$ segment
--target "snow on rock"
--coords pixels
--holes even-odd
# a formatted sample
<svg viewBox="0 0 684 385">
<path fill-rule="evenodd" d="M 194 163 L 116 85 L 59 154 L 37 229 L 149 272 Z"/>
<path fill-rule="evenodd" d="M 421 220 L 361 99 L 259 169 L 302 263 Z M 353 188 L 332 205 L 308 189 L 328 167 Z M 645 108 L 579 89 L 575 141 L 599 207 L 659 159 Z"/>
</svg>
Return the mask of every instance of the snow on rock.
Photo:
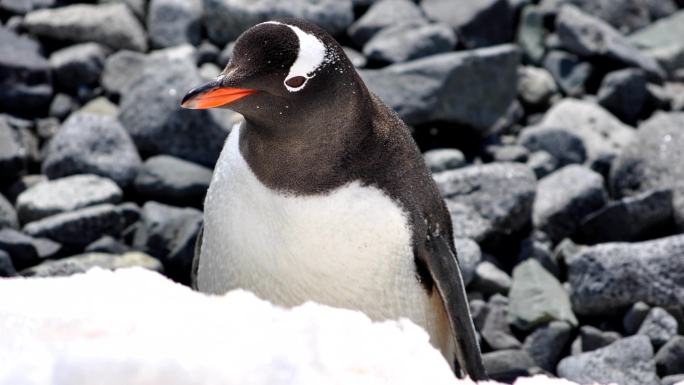
<svg viewBox="0 0 684 385">
<path fill-rule="evenodd" d="M 212 384 L 459 384 L 474 385 L 470 380 L 461 381 L 454 379 L 449 366 L 437 351 L 430 346 L 426 332 L 407 320 L 374 323 L 362 313 L 308 303 L 290 310 L 276 307 L 243 290 L 234 291 L 222 296 L 206 296 L 174 283 L 153 272 L 135 268 L 111 272 L 98 269 L 69 277 L 34 279 L 21 278 L 0 280 L 0 363 L 0 385 L 161 384 L 169 385 Z M 571 385 L 575 383 L 538 376 L 517 381 L 516 385 Z"/>
</svg>

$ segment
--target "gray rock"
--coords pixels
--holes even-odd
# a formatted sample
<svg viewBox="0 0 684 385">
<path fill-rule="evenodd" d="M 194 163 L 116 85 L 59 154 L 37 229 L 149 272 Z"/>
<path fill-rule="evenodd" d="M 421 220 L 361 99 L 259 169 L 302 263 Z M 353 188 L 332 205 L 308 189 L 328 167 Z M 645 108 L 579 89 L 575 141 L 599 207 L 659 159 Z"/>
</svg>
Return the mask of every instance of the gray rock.
<svg viewBox="0 0 684 385">
<path fill-rule="evenodd" d="M 118 106 L 110 101 L 106 98 L 102 96 L 93 99 L 84 105 L 78 112 L 81 113 L 86 113 L 98 115 L 107 117 L 116 118 L 117 114 L 119 110 Z"/>
<path fill-rule="evenodd" d="M 460 168 L 465 166 L 466 162 L 464 154 L 460 150 L 452 148 L 447 148 L 443 149 L 435 149 L 427 151 L 423 154 L 426 163 L 432 172 L 435 173 L 448 170 Z"/>
<path fill-rule="evenodd" d="M 655 189 L 672 189 L 674 194 L 673 203 L 675 221 L 679 226 L 684 228 L 684 154 L 681 150 L 684 146 L 684 131 L 680 128 L 684 127 L 684 113 L 665 113 L 659 112 L 645 122 L 640 125 L 635 138 L 622 152 L 615 161 L 610 176 L 610 185 L 612 193 L 618 197 L 624 197 Z"/>
<path fill-rule="evenodd" d="M 543 151 L 549 154 L 553 159 L 555 168 L 563 167 L 572 164 L 582 164 L 586 159 L 586 151 L 584 143 L 580 137 L 570 130 L 562 128 L 547 127 L 541 126 L 531 126 L 523 129 L 518 139 L 518 143 L 531 151 Z"/>
<path fill-rule="evenodd" d="M 556 30 L 562 45 L 569 51 L 581 57 L 601 58 L 605 60 L 611 60 L 621 65 L 641 68 L 652 78 L 660 79 L 664 77 L 663 71 L 655 60 L 636 49 L 627 39 L 612 27 L 598 18 L 584 13 L 572 5 L 565 5 L 560 8 L 556 21 Z"/>
<path fill-rule="evenodd" d="M 518 68 L 518 94 L 521 100 L 527 105 L 541 107 L 548 105 L 552 97 L 558 93 L 557 87 L 553 77 L 546 69 L 529 66 L 523 66 Z"/>
<path fill-rule="evenodd" d="M 220 53 L 220 49 L 216 46 L 207 40 L 203 40 L 197 48 L 198 65 L 199 64 L 201 65 L 207 63 L 216 63 L 218 59 Z"/>
<path fill-rule="evenodd" d="M 559 376 L 580 383 L 617 383 L 624 385 L 658 384 L 659 380 L 656 375 L 653 359 L 653 350 L 647 337 L 641 336 L 634 336 L 623 339 L 603 348 L 575 356 L 567 357 L 560 362 L 557 369 Z"/>
<path fill-rule="evenodd" d="M 450 51 L 456 46 L 457 39 L 453 30 L 445 24 L 427 24 L 421 25 L 407 24 L 387 27 L 383 29 L 372 37 L 363 47 L 363 53 L 370 60 L 389 63 L 398 63 Z"/>
<path fill-rule="evenodd" d="M 104 235 L 118 236 L 121 232 L 123 223 L 120 211 L 114 205 L 108 204 L 102 204 L 69 212 L 58 214 L 27 224 L 22 230 L 28 234 L 35 237 L 45 237 L 64 244 L 82 247 L 94 241 Z"/>
<path fill-rule="evenodd" d="M 680 36 L 684 35 L 684 11 L 681 10 L 673 14 L 641 29 L 628 36 L 629 41 L 638 47 L 643 48 L 662 48 L 670 46 L 676 46 L 683 45 Z"/>
<path fill-rule="evenodd" d="M 65 119 L 68 115 L 77 110 L 80 106 L 79 102 L 73 97 L 67 94 L 63 93 L 56 94 L 51 103 L 49 109 L 49 116 L 57 118 L 61 120 Z"/>
<path fill-rule="evenodd" d="M 13 265 L 9 255 L 4 251 L 0 249 L 0 277 L 14 277 L 17 273 Z"/>
<path fill-rule="evenodd" d="M 367 60 L 363 54 L 349 47 L 343 47 L 343 49 L 348 58 L 354 67 L 359 68 L 363 68 L 367 65 Z"/>
<path fill-rule="evenodd" d="M 424 0 L 420 4 L 430 18 L 447 24 L 456 30 L 464 45 L 468 48 L 477 48 L 499 44 L 512 42 L 514 26 L 514 10 L 506 0 L 473 0 L 459 3 L 457 11 L 452 0 Z M 491 27 L 496 24 L 496 28 Z"/>
<path fill-rule="evenodd" d="M 238 115 L 228 110 L 217 110 L 193 111 L 180 108 L 180 101 L 185 93 L 203 82 L 197 71 L 194 63 L 186 59 L 177 59 L 159 58 L 147 61 L 142 72 L 135 79 L 127 91 L 122 94 L 119 119 L 130 134 L 140 152 L 145 156 L 164 154 L 171 155 L 210 167 L 214 165 L 231 127 L 238 121 Z"/>
<path fill-rule="evenodd" d="M 548 372 L 553 373 L 557 365 L 570 338 L 572 327 L 565 322 L 559 321 L 553 321 L 546 325 L 538 327 L 530 334 L 526 338 L 523 345 L 523 349 L 535 362 L 540 367 Z"/>
<path fill-rule="evenodd" d="M 684 336 L 673 336 L 657 353 L 655 357 L 656 369 L 660 376 L 667 376 L 677 374 L 684 374 Z"/>
<path fill-rule="evenodd" d="M 474 128 L 483 134 L 488 132 L 492 126 L 506 111 L 515 98 L 516 90 L 510 85 L 516 83 L 519 52 L 512 44 L 462 52 L 447 53 L 389 66 L 379 70 L 362 70 L 360 73 L 370 90 L 376 93 L 382 100 L 399 113 L 400 117 L 410 125 L 437 121 L 453 122 Z"/>
<path fill-rule="evenodd" d="M 552 155 L 546 151 L 541 150 L 532 152 L 528 158 L 526 164 L 534 173 L 538 180 L 551 173 L 558 168 L 558 164 L 556 159 Z"/>
<path fill-rule="evenodd" d="M 201 37 L 201 31 L 202 5 L 201 0 L 150 0 L 147 18 L 147 27 L 151 46 L 155 48 L 163 48 L 188 43 L 195 45 L 199 44 Z"/>
<path fill-rule="evenodd" d="M 349 27 L 348 33 L 353 42 L 359 46 L 363 46 L 377 33 L 381 30 L 387 27 L 411 24 L 417 25 L 424 24 L 428 22 L 419 6 L 412 1 L 408 0 L 381 0 L 375 2 L 362 16 Z"/>
<path fill-rule="evenodd" d="M 586 85 L 593 73 L 593 68 L 591 64 L 581 60 L 575 55 L 563 51 L 551 50 L 545 57 L 543 61 L 543 65 L 553 77 L 563 92 L 569 96 L 575 97 L 579 97 L 585 94 Z"/>
<path fill-rule="evenodd" d="M 485 154 L 493 159 L 494 162 L 517 162 L 524 163 L 528 160 L 529 152 L 525 147 L 517 145 L 490 145 L 485 148 Z"/>
<path fill-rule="evenodd" d="M 204 23 L 208 35 L 213 42 L 219 45 L 223 45 L 236 39 L 242 32 L 256 24 L 277 18 L 286 18 L 291 17 L 309 20 L 323 28 L 334 35 L 344 32 L 354 20 L 352 0 L 321 0 L 317 1 L 305 0 L 297 0 L 286 2 L 275 0 L 258 0 L 254 1 L 234 0 L 203 0 L 204 14 Z"/>
<path fill-rule="evenodd" d="M 19 224 L 17 214 L 12 204 L 0 193 L 0 229 L 7 228 L 18 228 Z"/>
<path fill-rule="evenodd" d="M 23 25 L 30 33 L 55 39 L 79 42 L 91 41 L 103 44 L 115 50 L 124 49 L 139 51 L 147 51 L 147 44 L 144 29 L 128 7 L 120 3 L 98 5 L 84 4 L 70 5 L 53 9 L 36 10 L 26 15 Z"/>
<path fill-rule="evenodd" d="M 202 211 L 190 208 L 179 208 L 165 205 L 150 201 L 143 206 L 142 223 L 135 234 L 134 247 L 144 251 L 157 258 L 163 263 L 166 274 L 171 278 L 183 283 L 190 284 L 190 270 L 194 253 L 194 247 L 198 233 L 202 223 Z"/>
<path fill-rule="evenodd" d="M 584 144 L 587 159 L 591 165 L 604 159 L 611 159 L 623 150 L 635 135 L 634 130 L 621 122 L 600 106 L 590 102 L 567 98 L 552 107 L 544 116 L 539 126 L 547 128 L 555 128 L 567 130 L 580 138 Z M 548 152 L 548 148 L 543 148 Z"/>
<path fill-rule="evenodd" d="M 217 60 L 217 64 L 221 67 L 225 67 L 229 62 L 232 57 L 235 44 L 235 42 L 229 42 L 220 52 Z"/>
<path fill-rule="evenodd" d="M 84 250 L 86 253 L 97 252 L 113 254 L 122 254 L 129 251 L 129 247 L 122 243 L 117 239 L 108 235 L 106 235 L 87 245 Z"/>
<path fill-rule="evenodd" d="M 471 282 L 474 276 L 476 267 L 482 259 L 482 253 L 478 244 L 473 240 L 466 238 L 455 238 L 454 241 L 457 252 L 457 256 L 464 284 L 467 285 Z"/>
<path fill-rule="evenodd" d="M 521 164 L 511 163 L 494 163 L 490 164 L 472 166 L 438 173 L 433 176 L 443 196 L 450 202 L 458 203 L 471 207 L 489 226 L 483 237 L 475 240 L 487 243 L 496 243 L 498 239 L 512 234 L 521 229 L 529 222 L 532 203 L 534 199 L 536 179 L 530 169 Z"/>
<path fill-rule="evenodd" d="M 93 175 L 74 175 L 54 180 L 40 183 L 26 190 L 18 196 L 16 206 L 20 221 L 26 223 L 59 213 L 71 211 L 86 207 L 104 203 L 117 203 L 121 200 L 123 192 L 114 182 L 109 179 Z"/>
<path fill-rule="evenodd" d="M 42 54 L 40 46 L 37 42 L 29 38 L 15 34 L 7 29 L 0 27 L 0 111 L 10 111 L 23 114 L 33 115 L 41 111 L 47 111 L 53 92 L 51 81 L 51 75 L 49 63 Z"/>
<path fill-rule="evenodd" d="M 198 72 L 201 78 L 208 80 L 210 80 L 214 79 L 219 76 L 221 71 L 222 71 L 219 67 L 212 63 L 203 63 L 199 68 Z"/>
<path fill-rule="evenodd" d="M 563 238 L 573 234 L 583 219 L 588 215 L 602 207 L 606 201 L 606 196 L 603 186 L 603 178 L 598 174 L 582 166 L 576 165 L 569 165 L 547 176 L 540 180 L 532 212 L 534 226 L 548 235 L 553 242 L 558 242 Z"/>
<path fill-rule="evenodd" d="M 48 258 L 55 257 L 61 250 L 61 245 L 48 239 L 40 238 L 34 238 L 16 230 L 7 228 L 0 230 L 0 249 L 8 253 L 11 258 L 13 264 L 17 269 L 21 269 L 39 264 L 42 261 Z"/>
<path fill-rule="evenodd" d="M 524 350 L 512 349 L 502 350 L 486 353 L 482 355 L 483 362 L 488 375 L 494 380 L 512 382 L 516 377 L 527 376 L 531 374 L 530 370 L 536 366 L 535 362 Z"/>
<path fill-rule="evenodd" d="M 651 309 L 646 303 L 639 301 L 631 306 L 629 310 L 625 314 L 623 318 L 623 327 L 626 333 L 631 335 L 636 333 Z"/>
<path fill-rule="evenodd" d="M 112 179 L 120 186 L 125 188 L 132 182 L 142 162 L 130 137 L 118 121 L 112 118 L 88 113 L 77 113 L 68 118 L 48 146 L 47 153 L 42 169 L 49 178 L 56 178 L 76 174 L 95 174 Z"/>
<path fill-rule="evenodd" d="M 24 142 L 20 131 L 10 126 L 5 115 L 0 115 L 0 169 L 2 169 L 2 174 L 0 177 L 0 182 L 9 182 L 19 177 L 26 172 L 30 159 L 30 150 Z"/>
<path fill-rule="evenodd" d="M 602 81 L 598 94 L 598 103 L 623 121 L 629 124 L 635 124 L 640 116 L 642 115 L 648 99 L 648 94 L 646 77 L 642 70 L 638 69 L 624 69 L 607 74 Z"/>
<path fill-rule="evenodd" d="M 107 92 L 116 95 L 126 92 L 130 87 L 135 79 L 142 71 L 146 57 L 145 55 L 137 52 L 126 50 L 122 50 L 113 54 L 107 58 L 101 80 L 102 85 Z"/>
<path fill-rule="evenodd" d="M 596 350 L 609 345 L 621 339 L 622 337 L 619 333 L 608 331 L 603 331 L 595 327 L 588 325 L 580 327 L 580 333 L 576 342 L 580 343 L 576 346 L 573 342 L 573 355 Z"/>
<path fill-rule="evenodd" d="M 542 324 L 554 321 L 564 321 L 573 326 L 577 326 L 578 322 L 573 312 L 568 295 L 559 281 L 550 273 L 535 259 L 529 259 L 515 266 L 509 297 L 510 304 L 509 319 L 512 324 L 523 330 L 530 330 Z"/>
<path fill-rule="evenodd" d="M 104 46 L 96 43 L 82 43 L 61 49 L 52 53 L 49 60 L 54 73 L 57 84 L 61 87 L 68 90 L 74 90 L 81 86 L 92 85 L 98 83 L 103 70 L 106 57 L 108 53 Z"/>
<path fill-rule="evenodd" d="M 672 202 L 672 190 L 654 190 L 613 202 L 586 217 L 579 226 L 578 237 L 584 244 L 594 244 L 607 242 L 628 241 L 634 241 L 642 239 L 651 232 L 667 226 L 671 223 L 673 217 Z"/>
<path fill-rule="evenodd" d="M 511 287 L 512 281 L 510 276 L 505 272 L 492 263 L 487 261 L 483 261 L 476 266 L 475 275 L 471 284 L 473 290 L 479 291 L 485 294 L 500 294 L 507 295 Z"/>
<path fill-rule="evenodd" d="M 661 378 L 661 385 L 675 385 L 679 384 L 684 381 L 684 374 L 676 374 L 678 375 L 674 375 L 666 376 Z"/>
<path fill-rule="evenodd" d="M 650 241 L 629 244 L 625 243 L 609 243 L 586 248 L 566 260 L 568 267 L 568 281 L 571 287 L 571 300 L 576 314 L 604 314 L 640 301 L 664 307 L 681 304 L 684 300 L 684 236 L 679 235 Z"/>
<path fill-rule="evenodd" d="M 459 238 L 469 238 L 481 242 L 491 236 L 492 227 L 491 222 L 486 219 L 474 208 L 463 203 L 446 200 L 447 207 L 451 217 L 453 229 L 454 237 Z"/>
<path fill-rule="evenodd" d="M 654 307 L 649 312 L 647 316 L 642 323 L 637 333 L 638 334 L 648 336 L 656 350 L 677 335 L 678 325 L 677 320 L 665 310 L 659 307 Z"/>
<path fill-rule="evenodd" d="M 66 276 L 85 272 L 93 268 L 99 268 L 111 270 L 115 270 L 121 268 L 140 267 L 159 272 L 163 271 L 161 264 L 157 259 L 143 253 L 137 252 L 130 252 L 120 255 L 92 252 L 52 261 L 48 261 L 36 266 L 22 271 L 21 274 L 28 277 L 43 277 Z"/>
<path fill-rule="evenodd" d="M 511 330 L 508 323 L 509 307 L 509 302 L 507 298 L 499 294 L 494 294 L 490 299 L 487 305 L 487 311 L 480 333 L 483 339 L 492 350 L 513 349 L 521 348 L 521 343 L 516 339 Z"/>
<path fill-rule="evenodd" d="M 6 191 L 5 191 L 7 199 L 11 202 L 16 202 L 17 197 L 23 192 L 28 189 L 37 184 L 47 181 L 47 177 L 41 174 L 30 174 L 23 176 L 14 183 L 8 187 Z"/>
<path fill-rule="evenodd" d="M 516 35 L 516 42 L 520 47 L 525 61 L 535 64 L 540 64 L 543 58 L 545 51 L 544 43 L 547 34 L 544 24 L 544 13 L 540 8 L 535 5 L 527 5 L 522 10 L 520 14 L 520 18 Z"/>
<path fill-rule="evenodd" d="M 145 161 L 136 178 L 134 184 L 137 191 L 147 198 L 159 201 L 192 204 L 201 204 L 205 195 L 212 177 L 212 170 L 171 156 L 162 155 L 149 158 Z"/>
<path fill-rule="evenodd" d="M 40 8 L 51 7 L 56 6 L 56 0 L 0 0 L 0 9 L 15 14 L 20 14 L 22 15 L 27 13 L 34 9 Z"/>
</svg>

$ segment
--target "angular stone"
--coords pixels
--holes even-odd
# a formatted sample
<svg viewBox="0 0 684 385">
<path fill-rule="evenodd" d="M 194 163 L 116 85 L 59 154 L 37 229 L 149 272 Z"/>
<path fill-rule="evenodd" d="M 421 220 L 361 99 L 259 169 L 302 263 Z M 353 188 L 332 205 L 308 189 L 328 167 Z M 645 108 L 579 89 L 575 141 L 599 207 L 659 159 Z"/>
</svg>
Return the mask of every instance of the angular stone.
<svg viewBox="0 0 684 385">
<path fill-rule="evenodd" d="M 140 267 L 155 271 L 162 272 L 163 268 L 158 260 L 150 256 L 140 252 L 130 252 L 120 255 L 92 252 L 52 261 L 48 261 L 36 266 L 22 271 L 21 274 L 28 277 L 44 277 L 67 276 L 75 274 L 84 273 L 93 268 L 99 268 L 111 270 L 115 270 L 121 268 Z"/>
<path fill-rule="evenodd" d="M 17 273 L 13 265 L 9 255 L 4 251 L 0 249 L 0 277 L 14 277 Z"/>
<path fill-rule="evenodd" d="M 586 150 L 582 138 L 575 134 L 571 130 L 560 128 L 537 126 L 531 126 L 523 129 L 518 138 L 518 143 L 531 151 L 544 151 L 553 157 L 554 163 L 557 168 L 572 164 L 582 164 L 586 159 Z"/>
<path fill-rule="evenodd" d="M 30 155 L 29 150 L 23 141 L 21 133 L 16 129 L 10 126 L 5 115 L 0 115 L 0 169 L 2 169 L 2 173 L 0 176 L 0 182 L 10 182 L 24 174 L 27 170 L 30 159 Z"/>
<path fill-rule="evenodd" d="M 411 24 L 420 25 L 428 22 L 419 6 L 412 1 L 408 0 L 381 0 L 375 2 L 364 14 L 349 27 L 348 33 L 353 42 L 359 46 L 363 46 L 377 33 L 381 30 L 387 27 Z"/>
<path fill-rule="evenodd" d="M 126 5 L 119 3 L 97 5 L 85 4 L 69 5 L 53 9 L 36 10 L 26 15 L 23 25 L 30 33 L 54 39 L 78 42 L 86 42 L 90 41 L 100 43 L 116 50 L 127 49 L 138 51 L 147 51 L 147 44 L 145 31 L 137 19 Z"/>
<path fill-rule="evenodd" d="M 512 163 L 495 163 L 473 166 L 441 172 L 433 176 L 442 194 L 449 202 L 460 203 L 473 209 L 480 218 L 488 224 L 486 231 L 479 239 L 473 238 L 479 242 L 494 244 L 500 240 L 522 229 L 530 220 L 531 208 L 535 193 L 536 179 L 531 170 L 522 164 Z"/>
<path fill-rule="evenodd" d="M 586 85 L 593 72 L 593 68 L 591 64 L 585 61 L 581 60 L 575 55 L 563 51 L 555 50 L 551 50 L 545 57 L 543 61 L 543 65 L 553 77 L 563 92 L 572 97 L 579 97 L 585 94 Z"/>
<path fill-rule="evenodd" d="M 143 69 L 130 86 L 121 96 L 119 119 L 130 135 L 143 156 L 165 154 L 174 156 L 207 166 L 213 167 L 231 127 L 239 121 L 238 115 L 228 110 L 218 110 L 193 111 L 180 108 L 180 101 L 185 93 L 203 82 L 198 73 L 194 62 L 187 59 L 173 59 L 166 57 L 146 61 Z"/>
<path fill-rule="evenodd" d="M 86 207 L 104 203 L 117 203 L 121 200 L 123 192 L 114 182 L 109 179 L 93 175 L 75 175 L 41 183 L 31 187 L 18 196 L 16 206 L 20 221 L 26 223 L 59 213 L 71 211 Z"/>
<path fill-rule="evenodd" d="M 516 339 L 511 330 L 508 323 L 509 307 L 509 302 L 507 298 L 499 294 L 494 294 L 490 299 L 487 306 L 487 311 L 480 333 L 483 339 L 492 350 L 513 349 L 521 348 L 521 343 Z"/>
<path fill-rule="evenodd" d="M 201 37 L 201 29 L 202 5 L 201 0 L 150 0 L 147 18 L 147 27 L 149 35 L 150 43 L 154 48 L 165 48 L 187 43 L 195 45 L 199 44 Z"/>
<path fill-rule="evenodd" d="M 201 204 L 205 195 L 212 177 L 212 170 L 171 156 L 161 155 L 149 158 L 145 161 L 136 178 L 134 184 L 137 191 L 144 196 L 158 201 L 191 204 Z"/>
<path fill-rule="evenodd" d="M 450 51 L 455 47 L 457 40 L 456 35 L 450 27 L 444 24 L 427 24 L 421 25 L 409 24 L 385 28 L 376 34 L 363 46 L 363 54 L 370 60 L 389 63 L 398 63 Z"/>
<path fill-rule="evenodd" d="M 675 222 L 684 229 L 684 154 L 681 150 L 684 146 L 684 130 L 680 129 L 684 126 L 684 113 L 669 113 L 659 112 L 640 125 L 635 138 L 621 153 L 615 161 L 611 172 L 609 185 L 613 194 L 618 197 L 624 197 L 655 189 L 672 189 L 674 194 L 673 203 Z"/>
<path fill-rule="evenodd" d="M 598 174 L 582 166 L 576 165 L 569 165 L 545 177 L 540 181 L 533 207 L 532 214 L 534 226 L 548 235 L 553 242 L 558 242 L 563 238 L 573 234 L 577 227 L 586 216 L 601 208 L 606 203 L 606 196 L 603 186 L 603 178 Z"/>
<path fill-rule="evenodd" d="M 12 204 L 0 193 L 0 229 L 5 228 L 18 228 L 19 224 L 17 214 Z"/>
<path fill-rule="evenodd" d="M 684 302 L 684 236 L 680 235 L 655 240 L 630 244 L 624 243 L 609 243 L 586 248 L 566 260 L 568 267 L 568 281 L 571 287 L 571 299 L 575 313 L 582 314 L 605 314 L 640 301 L 664 307 L 678 305 Z"/>
<path fill-rule="evenodd" d="M 113 118 L 89 113 L 78 113 L 71 116 L 64 123 L 47 148 L 47 155 L 42 166 L 43 172 L 50 178 L 56 178 L 76 174 L 94 174 L 113 179 L 120 187 L 127 187 L 133 180 L 141 163 L 138 153 L 129 135 L 117 120 Z"/>
<path fill-rule="evenodd" d="M 637 333 L 638 334 L 648 336 L 656 350 L 677 335 L 678 325 L 677 320 L 665 310 L 659 307 L 654 307 L 649 312 L 647 316 L 642 323 Z"/>
<path fill-rule="evenodd" d="M 423 154 L 426 163 L 432 172 L 434 173 L 463 167 L 466 163 L 465 156 L 460 150 L 452 148 L 447 148 L 443 149 L 435 149 L 427 151 Z"/>
<path fill-rule="evenodd" d="M 684 35 L 684 9 L 660 20 L 633 33 L 628 37 L 629 41 L 638 47 L 643 48 L 662 48 L 670 46 L 678 46 L 683 44 L 680 37 Z"/>
<path fill-rule="evenodd" d="M 514 26 L 514 10 L 506 0 L 473 0 L 459 3 L 457 12 L 454 8 L 454 3 L 449 0 L 424 0 L 420 4 L 430 18 L 447 24 L 456 30 L 466 48 L 477 48 L 499 44 L 512 42 Z M 496 24 L 496 28 L 491 27 Z"/>
<path fill-rule="evenodd" d="M 504 381 L 512 383 L 515 378 L 530 375 L 530 370 L 536 366 L 534 360 L 523 350 L 509 349 L 491 352 L 483 354 L 483 363 L 488 374 L 493 380 Z"/>
<path fill-rule="evenodd" d="M 50 63 L 55 75 L 55 79 L 58 85 L 64 89 L 73 90 L 86 85 L 92 85 L 98 83 L 103 70 L 106 57 L 108 53 L 107 49 L 99 44 L 95 43 L 82 43 L 61 49 L 52 53 L 49 59 Z"/>
<path fill-rule="evenodd" d="M 542 68 L 538 68 L 530 66 L 523 66 L 518 68 L 518 95 L 525 104 L 533 106 L 544 106 L 548 104 L 553 96 L 557 94 L 558 90 L 554 79 L 548 71 Z"/>
<path fill-rule="evenodd" d="M 492 263 L 487 261 L 483 261 L 475 268 L 475 276 L 472 282 L 472 286 L 473 290 L 479 291 L 485 294 L 508 294 L 512 283 L 511 277 L 505 272 Z"/>
<path fill-rule="evenodd" d="M 513 272 L 513 277 L 511 289 L 509 293 L 510 308 L 509 315 L 510 322 L 521 329 L 526 330 L 532 329 L 542 324 L 554 321 L 564 321 L 573 326 L 577 326 L 578 322 L 573 312 L 568 295 L 559 281 L 551 274 L 537 261 L 533 259 L 529 259 L 516 266 Z"/>
<path fill-rule="evenodd" d="M 42 54 L 40 45 L 32 39 L 18 35 L 5 28 L 0 27 L 0 111 L 11 111 L 16 114 L 32 115 L 47 111 L 53 92 L 49 62 Z"/>
<path fill-rule="evenodd" d="M 0 231 L 0 248 L 8 253 L 11 258 L 13 264 L 17 269 L 21 269 L 35 265 L 48 258 L 55 257 L 61 250 L 61 245 L 48 239 L 42 238 L 34 238 L 23 233 L 13 229 L 5 228 Z"/>
<path fill-rule="evenodd" d="M 660 376 L 665 376 L 677 374 L 684 374 L 684 336 L 678 335 L 671 338 L 657 353 L 655 357 L 656 369 Z"/>
<path fill-rule="evenodd" d="M 374 92 L 410 125 L 438 121 L 452 122 L 471 127 L 483 134 L 487 133 L 498 119 L 506 112 L 509 106 L 515 98 L 516 88 L 510 86 L 516 82 L 519 53 L 516 47 L 509 44 L 495 47 L 459 52 L 441 54 L 405 63 L 400 63 L 377 70 L 363 70 L 359 72 L 370 90 Z"/>
<path fill-rule="evenodd" d="M 611 60 L 621 65 L 642 68 L 651 78 L 662 79 L 664 75 L 663 71 L 655 60 L 636 49 L 628 40 L 612 27 L 598 18 L 584 13 L 572 5 L 565 5 L 560 8 L 556 21 L 556 31 L 563 46 L 569 51 L 581 57 L 599 57 L 607 60 Z"/>
<path fill-rule="evenodd" d="M 534 5 L 527 5 L 521 11 L 519 23 L 516 35 L 516 42 L 521 48 L 525 61 L 537 64 L 541 63 L 545 52 L 544 41 L 547 33 L 544 24 L 544 12 L 538 7 Z"/>
<path fill-rule="evenodd" d="M 656 384 L 660 382 L 656 374 L 653 359 L 653 350 L 647 336 L 634 336 L 623 339 L 603 348 L 575 356 L 567 357 L 560 362 L 558 368 L 558 376 L 580 383 L 617 383 L 623 385 L 633 385 Z"/>
<path fill-rule="evenodd" d="M 526 351 L 539 367 L 549 372 L 555 372 L 556 365 L 562 356 L 564 350 L 570 338 L 572 327 L 565 322 L 559 321 L 553 321 L 546 325 L 538 327 L 530 334 L 526 338 L 523 345 L 523 350 Z"/>
<path fill-rule="evenodd" d="M 476 268 L 482 259 L 482 253 L 478 244 L 473 240 L 466 238 L 455 238 L 454 241 L 457 253 L 457 256 L 464 284 L 467 285 L 471 282 L 474 277 Z"/>
<path fill-rule="evenodd" d="M 623 328 L 627 334 L 635 334 L 638 330 L 646 317 L 650 311 L 650 307 L 646 303 L 639 301 L 630 307 L 630 308 L 625 314 L 623 318 Z"/>
<path fill-rule="evenodd" d="M 579 342 L 579 346 L 573 346 L 573 354 L 579 354 L 583 352 L 593 351 L 611 344 L 622 338 L 621 335 L 615 332 L 607 331 L 603 331 L 595 327 L 588 325 L 580 327 L 580 334 L 575 342 Z"/>
<path fill-rule="evenodd" d="M 64 213 L 58 214 L 35 221 L 28 224 L 24 227 L 23 231 L 32 236 L 37 237 L 46 237 L 64 244 L 83 247 L 104 235 L 118 236 L 122 229 L 122 219 L 120 211 L 114 205 L 108 204 L 102 204 Z"/>
<path fill-rule="evenodd" d="M 579 226 L 578 237 L 584 244 L 594 244 L 607 242 L 630 241 L 640 240 L 651 232 L 667 226 L 671 223 L 673 217 L 672 202 L 672 190 L 654 190 L 613 202 L 586 217 Z"/>
<path fill-rule="evenodd" d="M 630 68 L 612 72 L 606 75 L 602 81 L 598 94 L 598 103 L 624 122 L 628 124 L 635 124 L 645 109 L 648 98 L 647 82 L 646 77 L 642 70 Z"/>
<path fill-rule="evenodd" d="M 321 0 L 317 1 L 299 0 L 284 2 L 277 0 L 257 0 L 253 1 L 235 0 L 203 0 L 204 14 L 204 24 L 208 35 L 213 42 L 221 46 L 235 40 L 242 32 L 256 24 L 278 18 L 298 18 L 308 20 L 318 25 L 334 35 L 340 34 L 347 29 L 354 19 L 352 0 Z"/>
<path fill-rule="evenodd" d="M 190 284 L 190 271 L 194 254 L 194 248 L 203 217 L 201 211 L 190 208 L 178 208 L 149 201 L 143 206 L 142 219 L 142 225 L 138 229 L 135 235 L 134 245 L 136 249 L 143 250 L 161 261 L 164 266 L 165 272 L 170 278 L 186 284 Z"/>
<path fill-rule="evenodd" d="M 144 54 L 128 50 L 120 50 L 107 58 L 101 80 L 102 85 L 107 92 L 116 95 L 126 92 L 130 87 L 135 79 L 142 70 L 146 57 Z"/>
</svg>

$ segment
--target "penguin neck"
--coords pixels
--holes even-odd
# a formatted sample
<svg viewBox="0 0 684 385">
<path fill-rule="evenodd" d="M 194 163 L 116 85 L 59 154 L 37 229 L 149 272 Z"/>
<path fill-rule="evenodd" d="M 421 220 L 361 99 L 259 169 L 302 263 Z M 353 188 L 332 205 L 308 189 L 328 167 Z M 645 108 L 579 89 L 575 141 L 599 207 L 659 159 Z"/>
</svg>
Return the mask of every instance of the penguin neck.
<svg viewBox="0 0 684 385">
<path fill-rule="evenodd" d="M 286 118 L 275 124 L 267 123 L 247 117 L 240 131 L 239 149 L 242 156 L 260 181 L 269 188 L 299 195 L 319 194 L 353 181 L 353 168 L 347 166 L 348 162 L 352 161 L 360 143 L 373 134 L 372 123 L 372 101 L 366 87 L 361 83 L 353 97 L 345 101 L 331 99 L 332 103 L 319 105 L 315 112 L 297 111 L 293 118 Z"/>
</svg>

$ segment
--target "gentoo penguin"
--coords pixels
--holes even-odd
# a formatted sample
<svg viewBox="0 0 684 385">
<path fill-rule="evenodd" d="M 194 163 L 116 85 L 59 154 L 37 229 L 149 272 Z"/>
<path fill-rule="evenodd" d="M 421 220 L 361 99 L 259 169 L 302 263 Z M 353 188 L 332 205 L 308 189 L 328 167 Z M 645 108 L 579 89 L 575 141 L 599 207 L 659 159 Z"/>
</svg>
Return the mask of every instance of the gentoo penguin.
<svg viewBox="0 0 684 385">
<path fill-rule="evenodd" d="M 295 306 L 310 300 L 331 306 L 361 310 L 374 320 L 408 318 L 428 331 L 431 341 L 462 374 L 478 380 L 486 377 L 456 256 L 449 213 L 413 139 L 403 121 L 366 88 L 339 44 L 321 28 L 303 21 L 290 19 L 257 24 L 237 38 L 231 62 L 215 80 L 189 91 L 181 103 L 186 108 L 227 107 L 244 115 L 244 123 L 231 131 L 217 163 L 205 202 L 204 225 L 193 267 L 194 286 L 204 293 L 221 293 L 240 287 L 281 306 Z"/>
</svg>

